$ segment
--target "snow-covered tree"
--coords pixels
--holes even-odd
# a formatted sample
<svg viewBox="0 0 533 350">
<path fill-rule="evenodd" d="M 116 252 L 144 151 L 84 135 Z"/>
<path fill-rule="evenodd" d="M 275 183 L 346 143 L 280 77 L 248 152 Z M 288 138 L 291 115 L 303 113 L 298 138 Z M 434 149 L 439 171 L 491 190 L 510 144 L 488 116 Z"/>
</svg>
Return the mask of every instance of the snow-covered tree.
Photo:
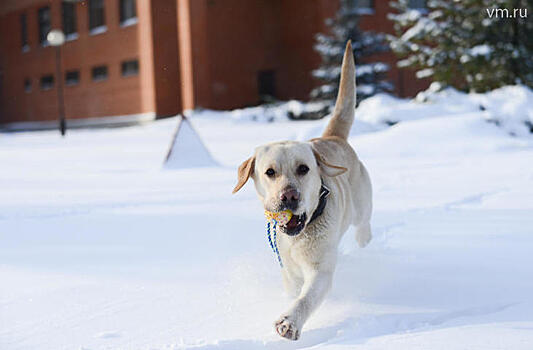
<svg viewBox="0 0 533 350">
<path fill-rule="evenodd" d="M 411 0 L 395 0 L 391 4 L 398 12 L 389 16 L 394 22 L 397 35 L 389 37 L 392 49 L 403 59 L 399 61 L 399 67 L 411 67 L 417 70 L 418 78 L 430 77 L 435 81 L 466 91 L 486 91 L 505 85 L 521 83 L 533 87 L 533 22 L 529 17 L 533 9 L 533 0 L 463 0 L 459 1 L 441 0 L 428 0 L 425 9 L 413 9 Z"/>
<path fill-rule="evenodd" d="M 330 18 L 326 22 L 330 33 L 321 33 L 316 35 L 316 43 L 314 47 L 321 57 L 322 62 L 319 68 L 313 71 L 313 76 L 323 84 L 311 91 L 311 99 L 325 101 L 333 106 L 338 92 L 342 60 L 346 42 L 351 39 L 356 62 L 357 102 L 380 92 L 392 90 L 392 85 L 385 80 L 389 65 L 377 61 L 371 56 L 389 49 L 384 34 L 359 30 L 359 17 L 362 11 L 368 10 L 359 5 L 357 0 L 341 0 L 339 9 L 334 18 Z"/>
</svg>

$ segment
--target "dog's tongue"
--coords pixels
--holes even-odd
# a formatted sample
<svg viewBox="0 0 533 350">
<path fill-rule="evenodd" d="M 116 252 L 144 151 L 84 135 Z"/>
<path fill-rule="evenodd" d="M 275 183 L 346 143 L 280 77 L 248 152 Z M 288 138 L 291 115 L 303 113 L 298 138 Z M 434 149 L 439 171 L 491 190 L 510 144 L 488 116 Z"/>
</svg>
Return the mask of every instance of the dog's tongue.
<svg viewBox="0 0 533 350">
<path fill-rule="evenodd" d="M 292 229 L 296 228 L 298 225 L 299 216 L 297 215 L 292 215 L 291 219 L 289 221 L 286 225 L 287 228 Z"/>
</svg>

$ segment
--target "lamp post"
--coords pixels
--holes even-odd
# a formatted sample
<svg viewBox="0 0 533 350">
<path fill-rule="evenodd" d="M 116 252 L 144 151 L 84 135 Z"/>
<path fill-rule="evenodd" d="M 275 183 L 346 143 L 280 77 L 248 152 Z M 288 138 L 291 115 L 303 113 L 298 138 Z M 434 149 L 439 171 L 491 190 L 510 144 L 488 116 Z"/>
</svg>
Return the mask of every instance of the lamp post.
<svg viewBox="0 0 533 350">
<path fill-rule="evenodd" d="M 61 47 L 65 42 L 65 35 L 61 30 L 57 29 L 52 29 L 47 35 L 47 40 L 50 45 L 56 48 L 56 65 L 57 87 L 58 106 L 59 118 L 59 128 L 62 136 L 65 136 L 66 131 L 65 108 L 63 90 L 63 81 L 61 71 Z"/>
</svg>

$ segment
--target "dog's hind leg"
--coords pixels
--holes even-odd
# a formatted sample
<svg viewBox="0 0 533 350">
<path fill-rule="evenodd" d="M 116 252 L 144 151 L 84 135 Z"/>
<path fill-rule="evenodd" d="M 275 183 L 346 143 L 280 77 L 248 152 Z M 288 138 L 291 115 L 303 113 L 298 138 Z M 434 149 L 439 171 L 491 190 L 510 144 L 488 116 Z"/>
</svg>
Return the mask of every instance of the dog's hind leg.
<svg viewBox="0 0 533 350">
<path fill-rule="evenodd" d="M 372 236 L 370 223 L 368 222 L 364 222 L 366 223 L 361 223 L 355 227 L 355 236 L 356 240 L 358 243 L 359 247 L 363 248 L 364 247 L 371 241 Z"/>
</svg>

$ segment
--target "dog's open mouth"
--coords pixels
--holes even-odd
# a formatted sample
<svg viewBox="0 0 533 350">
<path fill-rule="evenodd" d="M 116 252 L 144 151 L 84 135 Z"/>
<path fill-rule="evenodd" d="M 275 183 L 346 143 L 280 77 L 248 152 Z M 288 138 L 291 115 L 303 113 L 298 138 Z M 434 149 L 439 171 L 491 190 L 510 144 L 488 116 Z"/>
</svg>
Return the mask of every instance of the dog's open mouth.
<svg viewBox="0 0 533 350">
<path fill-rule="evenodd" d="M 290 220 L 284 225 L 282 227 L 285 233 L 290 236 L 294 236 L 300 233 L 303 229 L 305 225 L 306 219 L 306 214 L 304 213 L 300 215 L 293 214 Z"/>
</svg>

